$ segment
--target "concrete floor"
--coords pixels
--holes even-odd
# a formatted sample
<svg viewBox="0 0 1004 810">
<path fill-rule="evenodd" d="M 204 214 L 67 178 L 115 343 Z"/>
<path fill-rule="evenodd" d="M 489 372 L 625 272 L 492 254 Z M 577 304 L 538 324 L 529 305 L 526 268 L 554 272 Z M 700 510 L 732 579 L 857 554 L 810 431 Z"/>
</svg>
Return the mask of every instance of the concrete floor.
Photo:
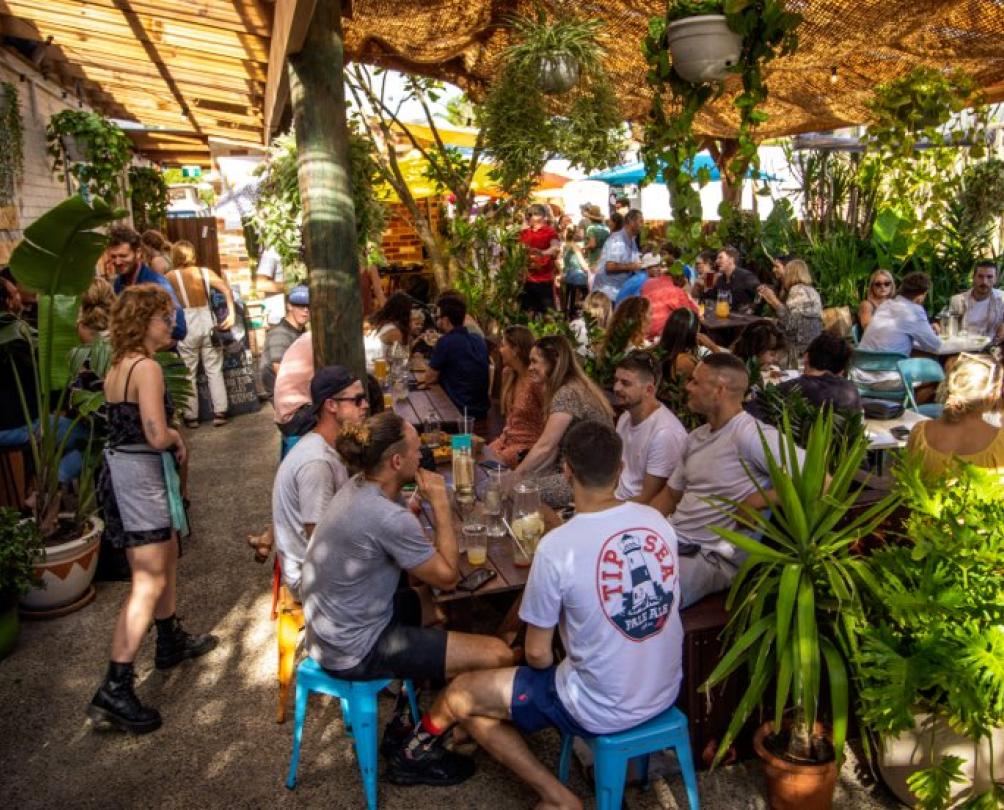
<svg viewBox="0 0 1004 810">
<path fill-rule="evenodd" d="M 279 440 L 268 406 L 259 414 L 240 417 L 221 429 L 206 425 L 190 434 L 193 537 L 180 563 L 178 612 L 189 629 L 219 634 L 220 647 L 204 658 L 162 674 L 153 668 L 153 632 L 145 641 L 137 661 L 138 694 L 163 713 L 163 729 L 142 737 L 92 732 L 83 712 L 105 669 L 112 625 L 128 584 L 99 583 L 97 600 L 76 614 L 52 621 L 25 624 L 17 650 L 0 665 L 0 806 L 7 808 L 157 808 L 301 806 L 354 809 L 365 806 L 350 740 L 342 735 L 338 709 L 326 699 L 313 697 L 306 727 L 297 789 L 291 793 L 283 787 L 290 750 L 291 724 L 275 724 L 275 640 L 269 616 L 271 568 L 253 563 L 244 536 L 269 520 L 271 483 Z M 533 806 L 534 795 L 488 756 L 478 754 L 478 774 L 463 785 L 446 789 L 380 787 L 381 808 L 411 810 L 427 801 L 433 806 L 501 810 Z M 758 764 L 751 763 L 699 776 L 703 808 L 766 808 Z M 851 756 L 842 771 L 835 807 L 841 810 L 896 807 L 882 790 L 862 787 Z M 687 807 L 679 777 L 669 777 L 644 793 L 629 788 L 624 805 L 633 808 Z M 544 762 L 556 762 L 558 736 L 544 732 L 531 742 Z M 572 788 L 586 798 L 590 791 L 579 768 L 572 767 Z"/>
</svg>

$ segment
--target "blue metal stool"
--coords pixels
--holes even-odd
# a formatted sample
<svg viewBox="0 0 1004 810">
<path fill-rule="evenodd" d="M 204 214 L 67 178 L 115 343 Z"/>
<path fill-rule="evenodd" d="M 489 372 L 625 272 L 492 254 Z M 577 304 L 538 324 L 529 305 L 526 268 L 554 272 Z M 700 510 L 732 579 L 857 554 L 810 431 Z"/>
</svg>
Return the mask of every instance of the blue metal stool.
<svg viewBox="0 0 1004 810">
<path fill-rule="evenodd" d="M 302 437 L 300 436 L 281 436 L 280 453 L 280 463 L 289 452 L 297 443 Z"/>
<path fill-rule="evenodd" d="M 344 725 L 347 733 L 353 734 L 357 759 L 362 775 L 368 810 L 377 810 L 377 696 L 392 680 L 360 681 L 345 681 L 333 677 L 311 658 L 306 657 L 297 668 L 292 754 L 286 785 L 291 790 L 295 788 L 303 727 L 307 713 L 308 699 L 311 691 L 340 698 Z M 417 723 L 420 718 L 414 687 L 410 680 L 404 680 L 404 687 L 408 692 L 413 719 Z"/>
<path fill-rule="evenodd" d="M 687 717 L 675 706 L 634 728 L 619 733 L 600 735 L 583 739 L 594 755 L 595 789 L 597 810 L 617 810 L 621 807 L 624 787 L 629 760 L 639 757 L 641 778 L 647 782 L 649 754 L 669 748 L 675 750 L 685 785 L 691 810 L 699 810 L 699 803 L 696 776 L 691 751 Z M 568 777 L 573 737 L 567 734 L 563 739 L 557 777 L 565 784 Z"/>
</svg>

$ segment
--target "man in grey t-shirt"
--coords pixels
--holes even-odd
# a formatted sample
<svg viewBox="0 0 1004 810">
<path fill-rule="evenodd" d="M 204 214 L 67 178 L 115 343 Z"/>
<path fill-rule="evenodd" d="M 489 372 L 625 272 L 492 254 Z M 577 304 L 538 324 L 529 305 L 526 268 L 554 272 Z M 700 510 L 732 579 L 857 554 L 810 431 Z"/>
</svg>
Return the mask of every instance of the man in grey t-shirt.
<svg viewBox="0 0 1004 810">
<path fill-rule="evenodd" d="M 772 494 L 761 431 L 776 459 L 780 458 L 779 435 L 775 429 L 760 422 L 743 410 L 743 399 L 748 386 L 748 373 L 742 361 L 727 352 L 708 356 L 697 366 L 687 384 L 688 408 L 706 417 L 707 422 L 688 435 L 681 462 L 672 472 L 665 488 L 652 502 L 653 506 L 669 516 L 680 543 L 681 606 L 689 606 L 709 594 L 724 590 L 730 586 L 742 561 L 742 552 L 711 530 L 714 525 L 735 528 L 735 523 L 705 498 L 718 497 L 738 501 L 755 510 L 767 508 Z M 757 483 L 768 492 L 766 501 L 758 492 Z M 746 467 L 757 476 L 757 482 L 750 479 Z"/>
<path fill-rule="evenodd" d="M 459 555 L 450 501 L 442 476 L 419 468 L 421 442 L 416 430 L 392 411 L 386 411 L 357 426 L 345 426 L 335 446 L 352 468 L 362 470 L 339 490 L 312 534 L 301 574 L 308 654 L 337 678 L 348 680 L 395 678 L 440 681 L 467 670 L 512 666 L 515 653 L 500 639 L 421 626 L 421 605 L 412 588 L 397 590 L 403 572 L 426 584 L 446 590 L 454 589 L 459 578 Z M 473 762 L 443 749 L 436 751 L 437 764 L 415 779 L 426 784 L 454 784 L 472 775 Z M 415 481 L 420 495 L 431 507 L 435 529 L 431 543 L 414 513 L 398 502 L 402 485 Z"/>
<path fill-rule="evenodd" d="M 310 537 L 336 492 L 348 478 L 346 469 L 334 447 L 342 425 L 361 422 L 368 414 L 368 400 L 363 383 L 342 366 L 333 365 L 318 369 L 311 382 L 312 406 L 319 419 L 314 430 L 299 440 L 283 460 L 276 475 L 272 497 L 273 531 L 284 584 L 297 600 L 301 599 L 301 568 Z"/>
</svg>

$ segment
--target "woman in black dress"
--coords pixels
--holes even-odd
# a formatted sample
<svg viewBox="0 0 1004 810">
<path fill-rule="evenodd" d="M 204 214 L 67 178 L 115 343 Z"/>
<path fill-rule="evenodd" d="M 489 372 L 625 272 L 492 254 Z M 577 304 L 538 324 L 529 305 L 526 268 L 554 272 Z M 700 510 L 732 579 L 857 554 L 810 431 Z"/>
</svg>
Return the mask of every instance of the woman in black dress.
<svg viewBox="0 0 1004 810">
<path fill-rule="evenodd" d="M 170 344 L 175 315 L 175 305 L 166 291 L 156 284 L 141 284 L 125 289 L 111 311 L 110 335 L 114 361 L 105 378 L 109 436 L 98 491 L 106 523 L 106 539 L 115 547 L 124 549 L 131 568 L 131 588 L 118 617 L 113 637 L 108 674 L 87 709 L 94 726 L 143 733 L 157 729 L 161 723 L 159 712 L 140 703 L 133 690 L 133 660 L 153 618 L 157 628 L 155 664 L 158 669 L 172 668 L 183 660 L 203 655 L 215 647 L 217 639 L 210 635 L 191 636 L 182 629 L 175 615 L 177 537 L 173 529 L 165 466 L 184 462 L 186 449 L 179 432 L 169 425 L 174 409 L 165 388 L 163 372 L 153 355 Z M 165 465 L 164 452 L 172 452 Z"/>
</svg>

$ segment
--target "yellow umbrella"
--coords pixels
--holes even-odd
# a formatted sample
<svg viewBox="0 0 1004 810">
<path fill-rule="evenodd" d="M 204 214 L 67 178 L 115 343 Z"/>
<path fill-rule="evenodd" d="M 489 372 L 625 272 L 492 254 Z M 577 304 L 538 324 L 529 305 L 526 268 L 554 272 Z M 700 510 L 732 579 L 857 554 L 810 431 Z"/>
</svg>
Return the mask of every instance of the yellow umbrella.
<svg viewBox="0 0 1004 810">
<path fill-rule="evenodd" d="M 413 151 L 397 161 L 398 165 L 411 194 L 417 199 L 432 197 L 449 191 L 437 189 L 436 185 L 426 177 L 428 163 L 420 153 Z M 477 168 L 471 185 L 475 193 L 495 196 L 499 194 L 498 186 L 489 178 L 490 164 L 481 163 Z M 391 202 L 399 202 L 398 196 L 389 184 L 384 183 L 377 187 L 377 194 L 381 199 Z"/>
</svg>

